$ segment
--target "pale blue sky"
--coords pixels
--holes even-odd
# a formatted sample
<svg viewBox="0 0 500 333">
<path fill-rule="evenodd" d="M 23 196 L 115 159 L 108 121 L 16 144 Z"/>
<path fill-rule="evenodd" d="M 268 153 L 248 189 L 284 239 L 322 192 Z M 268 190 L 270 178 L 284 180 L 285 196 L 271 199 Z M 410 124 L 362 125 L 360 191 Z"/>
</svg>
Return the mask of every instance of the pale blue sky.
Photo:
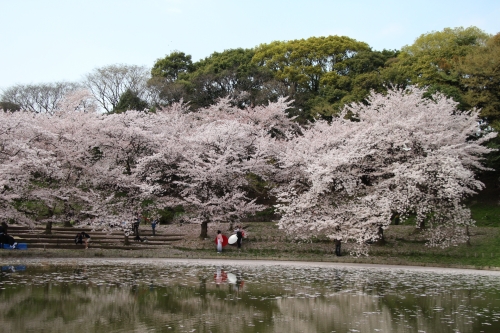
<svg viewBox="0 0 500 333">
<path fill-rule="evenodd" d="M 397 49 L 412 43 L 422 34 L 447 28 L 476 26 L 491 35 L 500 32 L 500 1 L 486 0 L 467 1 L 457 0 L 384 1 L 354 0 L 346 1 L 326 0 L 87 0 L 0 0 L 0 90 L 18 83 L 22 84 L 64 81 L 78 81 L 94 68 L 117 63 L 152 66 L 156 60 L 177 49 L 191 55 L 195 61 L 208 56 L 213 52 L 238 47 L 249 48 L 276 40 L 288 40 L 306 38 L 314 36 L 343 35 L 368 43 L 374 50 Z"/>
</svg>

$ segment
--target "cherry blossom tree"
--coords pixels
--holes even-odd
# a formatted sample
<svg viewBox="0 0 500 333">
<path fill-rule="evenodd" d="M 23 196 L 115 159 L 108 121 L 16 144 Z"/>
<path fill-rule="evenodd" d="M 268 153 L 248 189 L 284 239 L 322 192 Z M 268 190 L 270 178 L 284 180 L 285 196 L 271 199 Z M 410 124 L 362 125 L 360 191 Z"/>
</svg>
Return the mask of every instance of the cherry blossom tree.
<svg viewBox="0 0 500 333">
<path fill-rule="evenodd" d="M 283 136 L 297 126 L 286 115 L 285 111 L 288 107 L 289 103 L 282 99 L 265 107 L 241 109 L 233 106 L 229 99 L 222 99 L 215 105 L 197 112 L 189 112 L 180 105 L 165 109 L 159 113 L 160 118 L 169 118 L 169 126 L 162 136 L 162 149 L 153 155 L 145 157 L 139 164 L 137 175 L 141 181 L 141 186 L 144 191 L 171 200 L 176 197 L 182 199 L 186 207 L 191 221 L 201 225 L 200 237 L 207 237 L 207 226 L 210 221 L 233 221 L 263 208 L 247 197 L 244 190 L 249 184 L 249 175 L 253 174 L 265 177 L 273 168 L 269 161 L 274 152 L 272 148 L 273 136 Z"/>
<path fill-rule="evenodd" d="M 195 207 L 196 219 L 202 226 L 200 237 L 206 237 L 207 225 L 210 221 L 233 220 L 263 208 L 246 197 L 243 188 L 248 182 L 247 173 L 256 171 L 261 158 L 258 146 L 254 145 L 255 137 L 259 133 L 252 133 L 252 128 L 233 121 L 226 121 L 203 124 L 198 130 L 187 138 L 182 162 L 179 164 L 181 180 L 177 183 L 182 187 L 180 194 L 189 205 Z"/>
<path fill-rule="evenodd" d="M 74 91 L 62 99 L 54 113 L 0 112 L 0 207 L 8 217 L 27 222 L 29 213 L 19 203 L 42 202 L 57 221 L 64 218 L 60 213 L 77 207 L 81 216 L 129 219 L 147 199 L 155 209 L 183 204 L 189 220 L 201 225 L 201 236 L 206 237 L 208 223 L 215 221 L 232 221 L 264 208 L 246 195 L 253 174 L 273 185 L 282 215 L 280 227 L 305 239 L 314 234 L 356 242 L 361 253 L 366 243 L 381 238 L 395 213 L 405 218 L 415 214 L 418 227 L 428 230 L 429 246 L 447 246 L 467 240 L 467 227 L 474 226 L 469 211 L 461 202 L 485 186 L 474 177 L 476 171 L 484 169 L 481 163 L 482 156 L 490 151 L 481 145 L 495 135 L 479 133 L 477 112 L 459 112 L 454 102 L 439 95 L 424 100 L 422 90 L 411 88 L 404 91 L 389 91 L 387 95 L 372 94 L 368 104 L 346 107 L 341 114 L 330 122 L 319 120 L 302 129 L 285 113 L 291 102 L 281 99 L 265 106 L 238 108 L 227 98 L 212 106 L 191 113 L 184 103 L 178 103 L 152 113 L 131 110 L 118 114 L 99 114 L 86 91 Z"/>
<path fill-rule="evenodd" d="M 48 209 L 47 220 L 56 221 L 66 218 L 61 213 L 77 207 L 80 215 L 99 222 L 101 216 L 130 217 L 146 199 L 153 202 L 153 208 L 184 204 L 192 221 L 200 223 L 205 237 L 207 222 L 234 219 L 262 208 L 244 195 L 250 172 L 257 174 L 270 167 L 266 160 L 271 153 L 269 139 L 273 136 L 284 135 L 296 125 L 286 117 L 285 111 L 289 103 L 283 99 L 268 106 L 242 110 L 237 108 L 228 100 L 222 100 L 216 105 L 198 112 L 188 112 L 187 105 L 179 103 L 154 113 L 132 111 L 109 115 L 98 113 L 89 91 L 79 90 L 66 95 L 52 114 L 37 114 L 25 112 L 1 113 L 0 135 L 3 143 L 1 150 L 1 204 L 9 213 L 9 217 L 19 220 L 19 210 L 31 217 L 38 215 L 21 207 L 25 202 L 36 202 Z"/>
<path fill-rule="evenodd" d="M 288 232 L 303 238 L 321 234 L 333 239 L 357 242 L 359 253 L 366 253 L 366 243 L 381 238 L 384 229 L 389 226 L 391 216 L 397 212 L 404 218 L 415 213 L 418 227 L 426 227 L 430 246 L 447 246 L 467 241 L 466 229 L 474 224 L 469 210 L 462 205 L 463 199 L 472 195 L 485 186 L 473 176 L 476 171 L 485 169 L 481 164 L 482 156 L 491 150 L 481 144 L 492 138 L 495 134 L 479 135 L 477 111 L 461 112 L 456 109 L 456 103 L 439 95 L 434 95 L 432 99 L 423 98 L 424 91 L 413 87 L 407 90 L 389 91 L 387 95 L 372 94 L 367 105 L 359 104 L 345 108 L 338 118 L 334 118 L 331 122 L 317 121 L 303 131 L 303 135 L 287 142 L 286 147 L 279 156 L 279 163 L 287 180 L 276 192 L 280 202 L 276 207 L 283 213 L 279 225 Z"/>
<path fill-rule="evenodd" d="M 19 204 L 16 211 L 12 209 L 17 203 L 36 202 L 46 207 L 50 216 L 59 210 L 59 219 L 63 218 L 61 211 L 71 210 L 71 203 L 79 207 L 81 213 L 89 217 L 129 214 L 139 205 L 142 194 L 136 183 L 133 171 L 137 160 L 151 153 L 156 144 L 150 130 L 155 127 L 154 116 L 131 110 L 125 114 L 107 116 L 95 112 L 95 105 L 89 102 L 89 92 L 82 91 L 73 93 L 62 100 L 57 111 L 52 114 L 35 114 L 27 112 L 0 113 L 1 122 L 0 135 L 3 144 L 0 153 L 0 167 L 2 172 L 0 178 L 1 205 L 11 212 L 5 216 L 19 220 Z M 24 209 L 24 213 L 31 215 L 37 214 Z"/>
<path fill-rule="evenodd" d="M 32 119 L 41 117 L 33 113 L 27 112 L 0 112 L 0 207 L 4 213 L 4 217 L 11 217 L 20 219 L 24 222 L 30 221 L 17 211 L 12 204 L 21 198 L 21 194 L 24 188 L 28 186 L 32 175 L 48 175 L 53 177 L 57 177 L 57 167 L 54 166 L 56 161 L 51 155 L 49 151 L 42 146 L 36 146 L 37 142 L 43 141 L 51 136 L 49 132 L 45 131 L 42 126 L 33 126 Z"/>
</svg>

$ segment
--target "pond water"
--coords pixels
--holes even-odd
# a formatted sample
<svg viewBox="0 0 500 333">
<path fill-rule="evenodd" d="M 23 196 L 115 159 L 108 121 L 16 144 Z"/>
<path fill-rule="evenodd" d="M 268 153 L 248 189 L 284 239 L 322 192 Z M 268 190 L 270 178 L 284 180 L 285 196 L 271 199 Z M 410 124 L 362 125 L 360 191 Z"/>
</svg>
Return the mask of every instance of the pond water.
<svg viewBox="0 0 500 333">
<path fill-rule="evenodd" d="M 69 260 L 31 260 L 3 263 L 0 279 L 0 332 L 240 332 L 496 332 L 500 332 L 500 272 L 413 268 L 364 266 L 317 263 L 204 260 L 191 261 L 155 259 L 139 260 L 125 260 L 73 259 Z"/>
</svg>

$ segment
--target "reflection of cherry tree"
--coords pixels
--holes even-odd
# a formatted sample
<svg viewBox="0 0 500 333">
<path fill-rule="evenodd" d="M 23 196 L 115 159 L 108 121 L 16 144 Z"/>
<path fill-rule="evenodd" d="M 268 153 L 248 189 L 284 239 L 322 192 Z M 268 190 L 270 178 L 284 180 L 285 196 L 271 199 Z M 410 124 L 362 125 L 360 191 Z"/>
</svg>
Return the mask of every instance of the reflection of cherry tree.
<svg viewBox="0 0 500 333">
<path fill-rule="evenodd" d="M 490 151 L 480 144 L 491 138 L 493 133 L 477 139 L 477 113 L 461 113 L 456 108 L 456 103 L 439 95 L 434 96 L 434 100 L 422 99 L 424 91 L 413 88 L 406 91 L 390 91 L 387 96 L 372 94 L 368 105 L 357 105 L 345 108 L 341 114 L 330 123 L 319 121 L 313 124 L 301 136 L 290 141 L 280 157 L 281 166 L 287 173 L 289 183 L 277 191 L 281 204 L 277 207 L 284 213 L 279 225 L 290 232 L 303 237 L 319 234 L 356 242 L 362 247 L 365 242 L 382 237 L 383 229 L 388 227 L 392 214 L 399 213 L 403 218 L 411 214 L 416 215 L 418 225 L 429 227 L 429 245 L 449 246 L 466 240 L 465 228 L 473 224 L 469 210 L 461 205 L 462 200 L 483 188 L 483 184 L 474 178 L 474 171 L 482 169 L 480 156 Z"/>
</svg>

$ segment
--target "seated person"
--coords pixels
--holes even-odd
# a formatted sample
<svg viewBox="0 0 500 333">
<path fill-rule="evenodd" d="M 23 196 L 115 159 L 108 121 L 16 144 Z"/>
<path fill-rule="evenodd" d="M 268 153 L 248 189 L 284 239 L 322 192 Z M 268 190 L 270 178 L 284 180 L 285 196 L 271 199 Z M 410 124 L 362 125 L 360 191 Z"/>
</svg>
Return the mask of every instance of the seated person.
<svg viewBox="0 0 500 333">
<path fill-rule="evenodd" d="M 5 222 L 2 222 L 1 226 L 0 224 L 0 243 L 2 244 L 6 244 L 10 245 L 11 248 L 16 248 L 17 244 L 12 236 L 8 235 L 7 232 L 7 226 Z"/>
<path fill-rule="evenodd" d="M 88 247 L 88 243 L 89 243 L 91 238 L 90 235 L 89 235 L 83 231 L 82 232 L 77 234 L 75 237 L 75 244 L 85 244 L 85 249 L 89 248 Z"/>
<path fill-rule="evenodd" d="M 75 237 L 75 244 L 83 244 L 83 237 L 81 233 L 77 233 Z"/>
</svg>

